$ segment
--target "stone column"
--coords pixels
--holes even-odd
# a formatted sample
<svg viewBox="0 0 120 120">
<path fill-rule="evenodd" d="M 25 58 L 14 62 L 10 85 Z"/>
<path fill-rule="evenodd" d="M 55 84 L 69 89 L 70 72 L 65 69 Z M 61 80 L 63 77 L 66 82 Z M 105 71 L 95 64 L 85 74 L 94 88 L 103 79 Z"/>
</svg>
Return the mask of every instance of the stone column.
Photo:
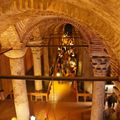
<svg viewBox="0 0 120 120">
<path fill-rule="evenodd" d="M 48 53 L 48 49 L 49 48 L 45 47 L 43 49 L 43 53 L 44 67 L 44 76 L 49 76 L 49 64 Z M 43 83 L 45 90 L 49 85 L 49 81 L 45 80 L 44 81 L 44 85 Z"/>
<path fill-rule="evenodd" d="M 117 103 L 115 109 L 117 117 L 118 120 L 120 120 L 120 81 L 119 83 L 120 79 L 120 76 L 119 79 L 119 81 L 115 81 L 114 82 L 115 87 L 113 88 L 115 95 L 116 93 L 117 99 Z"/>
<path fill-rule="evenodd" d="M 26 85 L 26 81 L 24 80 L 19 80 L 15 79 L 13 80 L 12 81 L 13 86 L 14 100 L 15 107 L 17 118 L 17 120 L 29 120 L 30 116 L 29 107 L 27 94 Z M 14 75 L 25 75 L 24 60 L 23 55 L 24 57 L 25 51 L 16 50 L 12 50 L 12 51 L 6 53 L 6 56 L 8 56 L 10 60 L 10 64 L 11 74 Z"/>
<path fill-rule="evenodd" d="M 49 65 L 48 52 L 48 48 L 46 47 L 45 46 L 43 50 L 45 51 L 43 51 L 44 55 L 43 53 L 44 57 L 44 74 L 45 76 L 49 76 Z"/>
<path fill-rule="evenodd" d="M 91 116 L 91 120 L 103 120 L 104 103 L 105 91 L 105 82 L 101 81 L 96 81 L 98 82 L 94 82 L 93 85 L 93 92 L 92 103 Z M 96 59 L 94 63 L 93 64 L 93 68 L 94 76 L 97 77 L 105 77 L 106 75 L 106 71 L 108 66 L 105 65 L 107 64 L 101 64 L 102 60 L 100 59 Z"/>
<path fill-rule="evenodd" d="M 39 76 L 37 75 L 41 76 L 42 72 L 41 74 L 41 51 L 40 53 L 41 49 L 39 48 L 32 48 L 33 59 L 34 67 L 34 75 Z M 38 80 L 35 80 L 35 90 L 38 91 L 42 90 L 42 81 Z"/>
<path fill-rule="evenodd" d="M 24 80 L 12 80 L 13 88 L 14 97 L 15 107 L 17 118 L 17 120 L 29 120 L 29 109 L 28 100 L 26 86 L 26 81 Z M 11 73 L 13 75 L 25 75 L 24 60 L 23 58 L 19 58 L 15 59 L 10 59 L 10 63 Z"/>
<path fill-rule="evenodd" d="M 93 85 L 93 95 L 92 100 L 93 98 L 92 103 L 91 118 L 91 120 L 103 120 L 103 115 L 104 105 L 104 101 L 105 87 L 105 82 L 94 82 Z"/>
<path fill-rule="evenodd" d="M 1 44 L 3 48 L 11 48 L 13 49 L 5 53 L 6 56 L 9 57 L 10 61 L 10 66 L 12 76 L 13 75 L 25 75 L 24 60 L 24 58 L 23 58 L 26 52 L 26 48 L 23 46 L 25 46 L 24 44 L 20 42 L 20 37 L 19 39 L 18 32 L 16 30 L 15 26 L 13 25 L 9 26 L 0 36 L 0 40 L 1 40 L 3 44 Z M 17 118 L 17 120 L 29 120 L 30 117 L 29 108 L 27 93 L 26 86 L 26 81 L 24 80 L 19 80 L 13 79 L 15 80 L 12 80 L 13 87 L 14 101 Z"/>
</svg>

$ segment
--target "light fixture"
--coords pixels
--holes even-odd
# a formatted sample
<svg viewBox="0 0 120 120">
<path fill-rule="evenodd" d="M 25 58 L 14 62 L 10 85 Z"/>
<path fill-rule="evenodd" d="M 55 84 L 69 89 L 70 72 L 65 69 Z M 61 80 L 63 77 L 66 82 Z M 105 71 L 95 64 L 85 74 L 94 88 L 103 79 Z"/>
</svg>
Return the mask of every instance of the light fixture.
<svg viewBox="0 0 120 120">
<path fill-rule="evenodd" d="M 36 117 L 32 115 L 30 118 L 30 120 L 36 120 Z"/>
<path fill-rule="evenodd" d="M 61 75 L 60 71 L 59 73 L 58 71 L 56 74 L 57 77 L 60 77 Z"/>
<path fill-rule="evenodd" d="M 17 118 L 16 117 L 12 117 L 12 119 L 10 120 L 17 120 Z"/>
</svg>

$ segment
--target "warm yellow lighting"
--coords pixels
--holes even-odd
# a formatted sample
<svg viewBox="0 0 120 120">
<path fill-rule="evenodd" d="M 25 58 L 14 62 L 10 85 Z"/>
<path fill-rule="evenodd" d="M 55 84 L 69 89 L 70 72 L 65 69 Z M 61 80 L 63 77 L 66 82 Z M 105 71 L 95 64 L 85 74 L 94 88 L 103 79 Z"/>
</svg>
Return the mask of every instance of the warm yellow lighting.
<svg viewBox="0 0 120 120">
<path fill-rule="evenodd" d="M 82 72 L 82 63 L 83 62 L 79 61 L 78 66 L 78 75 L 80 76 Z"/>
<path fill-rule="evenodd" d="M 68 26 L 70 26 L 70 29 L 69 27 L 67 28 L 66 26 L 68 25 L 65 26 L 64 31 L 65 29 L 64 33 L 65 32 L 62 36 L 62 38 L 59 44 L 62 45 L 64 46 L 62 46 L 57 48 L 58 53 L 56 59 L 57 57 L 56 61 L 55 70 L 55 76 L 59 77 L 62 76 L 75 76 L 76 72 L 77 64 L 77 56 L 75 52 L 75 49 L 71 46 L 69 45 L 74 45 L 75 41 L 74 36 L 72 36 L 72 27 L 73 26 L 69 25 Z"/>
<path fill-rule="evenodd" d="M 14 117 L 10 120 L 18 120 L 16 119 L 18 118 Z"/>
<path fill-rule="evenodd" d="M 59 73 L 56 73 L 56 76 L 59 77 L 61 76 L 61 73 L 57 72 Z"/>
<path fill-rule="evenodd" d="M 70 61 L 70 65 L 71 67 L 75 67 L 76 63 L 74 61 Z"/>
</svg>

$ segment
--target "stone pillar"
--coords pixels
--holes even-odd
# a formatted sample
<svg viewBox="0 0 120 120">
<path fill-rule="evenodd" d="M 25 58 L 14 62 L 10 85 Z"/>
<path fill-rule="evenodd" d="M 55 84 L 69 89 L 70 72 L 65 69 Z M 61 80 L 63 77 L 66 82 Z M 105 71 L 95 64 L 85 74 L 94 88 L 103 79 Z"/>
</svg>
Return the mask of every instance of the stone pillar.
<svg viewBox="0 0 120 120">
<path fill-rule="evenodd" d="M 44 52 L 43 56 L 44 54 L 44 74 L 45 76 L 49 76 L 49 65 L 48 52 L 48 48 L 46 47 L 45 46 L 43 50 L 44 50 L 43 54 Z"/>
<path fill-rule="evenodd" d="M 93 85 L 93 92 L 92 103 L 91 116 L 91 120 L 103 120 L 104 103 L 105 91 L 105 82 L 101 81 L 96 81 L 98 82 L 94 82 Z M 99 57 L 98 59 L 96 58 L 96 59 L 91 61 L 93 61 L 93 68 L 94 76 L 97 77 L 105 77 L 106 75 L 106 71 L 108 66 L 105 64 L 103 64 L 101 59 Z"/>
<path fill-rule="evenodd" d="M 48 49 L 49 48 L 45 47 L 43 49 L 43 53 L 44 67 L 44 76 L 49 76 L 49 64 L 48 53 Z M 45 84 L 43 84 L 45 89 L 49 86 L 49 81 L 46 80 L 45 79 L 43 83 Z"/>
<path fill-rule="evenodd" d="M 120 120 L 120 81 L 119 83 L 120 79 L 120 76 L 119 79 L 119 81 L 115 81 L 114 82 L 115 87 L 113 88 L 115 95 L 116 93 L 117 99 L 117 103 L 115 109 L 117 117 L 118 120 Z"/>
<path fill-rule="evenodd" d="M 24 80 L 12 80 L 13 87 L 14 99 L 15 107 L 17 118 L 17 120 L 29 120 L 29 107 L 27 94 L 26 85 L 26 81 Z M 23 58 L 18 58 L 14 59 L 10 58 L 10 62 L 11 74 L 14 75 L 25 75 L 24 60 Z"/>
<path fill-rule="evenodd" d="M 12 81 L 13 89 L 14 99 L 15 109 L 17 117 L 17 120 L 29 120 L 30 116 L 29 107 L 27 94 L 26 85 L 26 81 L 24 80 L 19 80 L 15 79 L 13 80 Z M 20 50 L 11 50 L 11 51 L 4 54 L 8 57 L 9 57 L 10 63 L 11 74 L 14 75 L 25 75 L 24 60 L 23 55 L 24 57 L 25 51 L 23 50 L 24 51 Z"/>
<path fill-rule="evenodd" d="M 34 67 L 34 75 L 39 76 L 37 75 L 41 76 L 42 72 L 41 74 L 41 54 L 40 50 L 41 52 L 40 48 L 32 48 L 33 59 Z M 35 90 L 38 91 L 42 90 L 42 81 L 38 80 L 35 80 Z"/>
<path fill-rule="evenodd" d="M 93 90 L 92 105 L 91 116 L 91 120 L 103 120 L 103 115 L 104 105 L 104 101 L 105 87 L 105 82 L 94 82 L 93 85 Z"/>
<path fill-rule="evenodd" d="M 11 48 L 13 49 L 5 53 L 6 56 L 9 57 L 10 61 L 10 67 L 12 76 L 13 75 L 25 75 L 24 60 L 23 56 L 24 56 L 26 52 L 26 48 L 25 48 L 23 43 L 20 42 L 20 39 L 14 25 L 13 26 L 9 26 L 9 28 L 1 34 L 0 39 L 3 43 L 4 44 L 1 44 L 3 48 Z M 14 101 L 17 118 L 17 120 L 29 120 L 30 117 L 29 108 L 27 93 L 26 86 L 26 81 L 24 80 L 19 80 L 13 79 L 15 80 L 12 80 L 13 87 Z"/>
</svg>

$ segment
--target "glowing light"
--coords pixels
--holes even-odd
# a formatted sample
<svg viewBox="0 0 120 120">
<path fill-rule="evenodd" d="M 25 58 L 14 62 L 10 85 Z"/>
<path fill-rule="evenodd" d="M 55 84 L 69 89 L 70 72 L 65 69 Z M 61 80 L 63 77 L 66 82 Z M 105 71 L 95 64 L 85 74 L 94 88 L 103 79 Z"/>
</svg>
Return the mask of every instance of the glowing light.
<svg viewBox="0 0 120 120">
<path fill-rule="evenodd" d="M 59 77 L 61 76 L 61 73 L 57 72 L 59 73 L 56 73 L 56 76 Z"/>
<path fill-rule="evenodd" d="M 73 67 L 77 64 L 73 61 L 70 61 L 71 68 L 72 67 Z"/>
<path fill-rule="evenodd" d="M 36 117 L 35 116 L 31 116 L 30 120 L 36 120 Z"/>
<path fill-rule="evenodd" d="M 105 92 L 108 93 L 113 93 L 113 87 L 116 85 L 105 85 Z"/>
<path fill-rule="evenodd" d="M 12 117 L 12 119 L 10 120 L 17 120 L 17 118 L 16 117 Z"/>
</svg>

